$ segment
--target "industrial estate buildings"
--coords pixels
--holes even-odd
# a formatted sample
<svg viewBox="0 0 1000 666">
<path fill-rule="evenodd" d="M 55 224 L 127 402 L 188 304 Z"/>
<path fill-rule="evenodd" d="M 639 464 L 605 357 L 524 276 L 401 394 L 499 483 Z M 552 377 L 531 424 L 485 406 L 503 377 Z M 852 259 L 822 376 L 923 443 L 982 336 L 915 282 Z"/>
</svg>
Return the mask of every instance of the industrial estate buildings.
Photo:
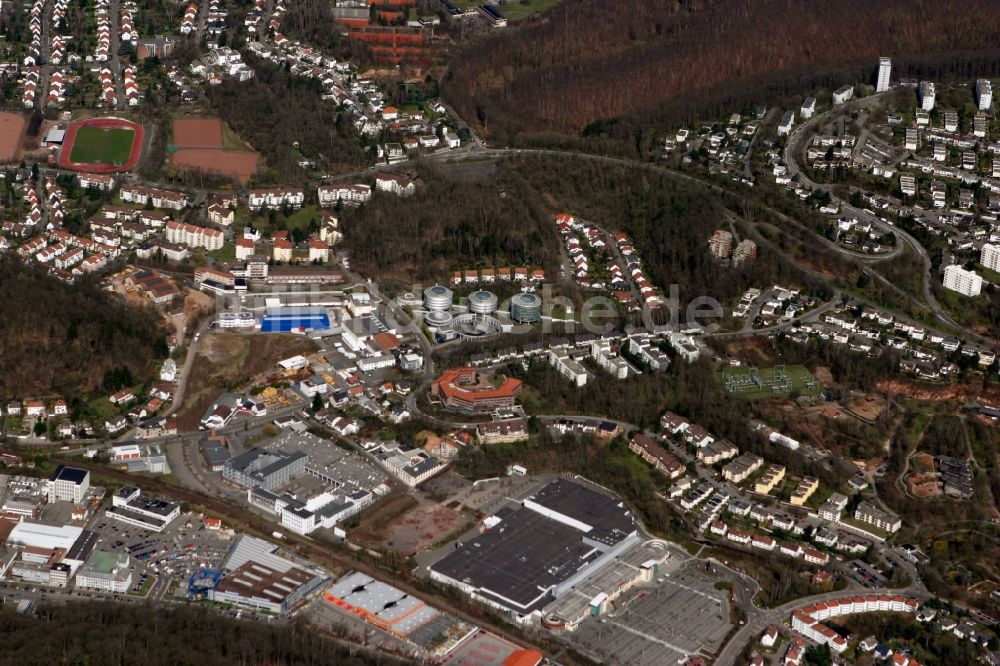
<svg viewBox="0 0 1000 666">
<path fill-rule="evenodd" d="M 572 630 L 584 617 L 601 612 L 612 594 L 618 594 L 640 580 L 650 578 L 657 564 L 667 557 L 666 548 L 651 547 L 638 534 L 634 517 L 620 500 L 574 481 L 557 478 L 515 506 L 505 507 L 484 521 L 485 532 L 471 540 L 457 542 L 455 549 L 430 567 L 431 578 L 457 587 L 482 602 L 509 613 L 520 622 L 540 621 L 544 616 L 553 615 L 545 621 Z M 596 589 L 585 599 L 573 594 L 574 589 L 588 589 L 584 583 L 607 568 L 612 566 L 614 582 L 605 589 Z M 548 610 L 553 603 L 558 603 L 558 614 Z"/>
</svg>

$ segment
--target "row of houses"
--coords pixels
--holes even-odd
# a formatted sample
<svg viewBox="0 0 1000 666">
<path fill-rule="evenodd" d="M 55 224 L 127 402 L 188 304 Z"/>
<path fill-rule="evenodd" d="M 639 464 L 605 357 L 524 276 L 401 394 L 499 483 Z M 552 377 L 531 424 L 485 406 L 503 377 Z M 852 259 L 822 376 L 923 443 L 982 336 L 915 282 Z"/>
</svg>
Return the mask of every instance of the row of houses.
<svg viewBox="0 0 1000 666">
<path fill-rule="evenodd" d="M 823 621 L 852 614 L 884 612 L 915 613 L 920 605 L 917 600 L 899 595 L 863 595 L 865 596 L 846 597 L 825 602 L 819 602 L 793 611 L 791 618 L 792 629 L 816 643 L 828 645 L 833 652 L 840 654 L 848 647 L 848 640 L 841 634 L 831 628 Z M 916 664 L 915 660 L 911 660 L 909 664 Z"/>
<path fill-rule="evenodd" d="M 123 184 L 119 191 L 119 196 L 122 201 L 142 205 L 151 205 L 156 208 L 160 208 L 176 210 L 182 210 L 190 204 L 190 199 L 187 194 L 180 192 L 134 184 Z"/>
<path fill-rule="evenodd" d="M 460 271 L 453 271 L 450 284 L 457 286 L 462 284 L 471 285 L 516 281 L 517 282 L 540 282 L 545 280 L 545 270 L 527 267 L 504 267 L 498 268 L 467 269 Z"/>
<path fill-rule="evenodd" d="M 111 27 L 110 0 L 95 0 L 94 7 L 94 13 L 96 28 L 96 41 L 95 50 L 93 54 L 93 60 L 98 63 L 103 63 L 107 62 L 110 56 L 111 42 Z"/>
</svg>

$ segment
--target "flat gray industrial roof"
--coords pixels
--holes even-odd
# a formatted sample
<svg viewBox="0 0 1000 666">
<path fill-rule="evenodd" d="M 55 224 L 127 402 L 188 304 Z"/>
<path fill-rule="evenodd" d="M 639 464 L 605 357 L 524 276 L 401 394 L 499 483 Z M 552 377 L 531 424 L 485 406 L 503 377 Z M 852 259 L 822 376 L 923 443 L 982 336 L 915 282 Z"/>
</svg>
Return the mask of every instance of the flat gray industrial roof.
<svg viewBox="0 0 1000 666">
<path fill-rule="evenodd" d="M 569 480 L 560 478 L 546 485 L 528 499 L 548 509 L 593 527 L 586 537 L 611 546 L 636 531 L 635 519 L 621 499 L 601 493 Z"/>
<path fill-rule="evenodd" d="M 542 606 L 552 600 L 545 590 L 569 578 L 598 557 L 599 553 L 594 547 L 583 543 L 583 532 L 546 517 L 532 509 L 520 508 L 498 512 L 501 522 L 486 532 L 465 543 L 431 566 L 432 570 L 455 580 L 470 583 L 503 605 L 511 606 L 509 600 L 519 605 L 518 612 L 526 612 Z"/>
</svg>

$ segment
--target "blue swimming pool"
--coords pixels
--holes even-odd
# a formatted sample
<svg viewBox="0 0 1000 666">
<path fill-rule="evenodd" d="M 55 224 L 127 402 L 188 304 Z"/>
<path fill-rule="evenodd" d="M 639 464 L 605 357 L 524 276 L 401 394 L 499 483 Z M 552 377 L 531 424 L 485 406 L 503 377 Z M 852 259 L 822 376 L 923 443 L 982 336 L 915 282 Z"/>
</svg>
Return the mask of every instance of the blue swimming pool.
<svg viewBox="0 0 1000 666">
<path fill-rule="evenodd" d="M 272 332 L 277 333 L 300 332 L 325 329 L 330 327 L 329 317 L 325 314 L 296 313 L 297 314 L 270 314 L 262 317 L 261 326 L 261 332 L 267 333 Z"/>
</svg>

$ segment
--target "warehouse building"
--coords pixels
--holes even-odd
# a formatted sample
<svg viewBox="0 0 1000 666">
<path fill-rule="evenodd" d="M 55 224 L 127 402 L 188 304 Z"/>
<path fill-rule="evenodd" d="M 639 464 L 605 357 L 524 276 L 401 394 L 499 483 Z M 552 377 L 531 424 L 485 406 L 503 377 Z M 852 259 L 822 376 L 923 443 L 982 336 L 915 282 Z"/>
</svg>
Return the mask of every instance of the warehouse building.
<svg viewBox="0 0 1000 666">
<path fill-rule="evenodd" d="M 300 565 L 278 555 L 276 545 L 244 534 L 234 546 L 223 566 L 224 576 L 217 586 L 207 594 L 210 600 L 239 607 L 276 614 L 285 614 L 294 608 L 328 580 L 324 574 L 304 565 Z"/>
<path fill-rule="evenodd" d="M 511 614 L 521 623 L 540 617 L 543 608 L 619 557 L 632 546 L 640 542 L 634 517 L 621 500 L 565 479 L 556 479 L 514 507 L 506 507 L 489 519 L 490 528 L 469 542 L 457 542 L 456 549 L 431 566 L 430 571 L 432 579 L 457 587 L 477 600 Z"/>
</svg>

